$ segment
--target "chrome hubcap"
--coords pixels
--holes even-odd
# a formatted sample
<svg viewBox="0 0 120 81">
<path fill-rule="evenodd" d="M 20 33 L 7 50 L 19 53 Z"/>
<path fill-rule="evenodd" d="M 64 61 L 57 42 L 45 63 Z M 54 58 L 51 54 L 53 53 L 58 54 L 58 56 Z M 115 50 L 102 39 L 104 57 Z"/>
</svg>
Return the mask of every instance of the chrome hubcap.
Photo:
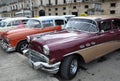
<svg viewBox="0 0 120 81">
<path fill-rule="evenodd" d="M 70 68 L 70 72 L 71 74 L 75 74 L 78 68 L 78 63 L 76 59 L 74 59 L 71 64 Z"/>
<path fill-rule="evenodd" d="M 28 44 L 22 44 L 21 47 L 21 51 L 22 51 L 27 48 L 28 48 Z"/>
</svg>

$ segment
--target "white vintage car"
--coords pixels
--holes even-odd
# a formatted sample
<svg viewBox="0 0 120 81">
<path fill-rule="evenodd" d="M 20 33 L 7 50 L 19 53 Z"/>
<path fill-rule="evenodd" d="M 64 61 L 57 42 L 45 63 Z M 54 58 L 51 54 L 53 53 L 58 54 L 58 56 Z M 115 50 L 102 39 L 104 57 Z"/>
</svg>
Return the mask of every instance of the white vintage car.
<svg viewBox="0 0 120 81">
<path fill-rule="evenodd" d="M 25 27 L 25 25 L 28 20 L 28 18 L 24 17 L 18 17 L 14 18 L 8 18 L 1 21 L 0 22 L 0 32 L 6 31 L 18 28 Z"/>
</svg>

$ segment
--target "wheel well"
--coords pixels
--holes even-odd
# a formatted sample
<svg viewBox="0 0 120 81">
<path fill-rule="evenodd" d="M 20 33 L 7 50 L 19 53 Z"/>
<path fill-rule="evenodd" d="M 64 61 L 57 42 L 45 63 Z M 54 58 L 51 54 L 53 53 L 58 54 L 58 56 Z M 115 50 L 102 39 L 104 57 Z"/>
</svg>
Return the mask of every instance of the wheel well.
<svg viewBox="0 0 120 81">
<path fill-rule="evenodd" d="M 85 63 L 84 59 L 80 54 L 74 53 L 73 54 L 65 56 L 63 60 L 67 57 L 73 55 L 77 57 L 80 64 L 84 64 Z"/>
<path fill-rule="evenodd" d="M 18 42 L 16 49 L 16 51 L 18 47 L 21 42 L 26 41 L 28 41 L 26 39 L 24 40 L 22 40 Z"/>
<path fill-rule="evenodd" d="M 84 58 L 79 54 L 76 53 L 72 55 L 74 55 L 77 56 L 80 63 L 85 63 Z"/>
</svg>

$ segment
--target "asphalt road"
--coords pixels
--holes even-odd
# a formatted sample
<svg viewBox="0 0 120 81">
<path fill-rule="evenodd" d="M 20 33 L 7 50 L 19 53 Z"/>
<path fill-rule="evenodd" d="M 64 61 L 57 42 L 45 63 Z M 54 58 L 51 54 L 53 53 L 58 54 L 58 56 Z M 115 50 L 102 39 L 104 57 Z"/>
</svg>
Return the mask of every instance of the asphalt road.
<svg viewBox="0 0 120 81">
<path fill-rule="evenodd" d="M 30 67 L 27 61 L 27 58 L 20 54 L 16 52 L 10 53 L 11 54 L 6 53 L 2 50 L 0 48 L 0 81 L 65 81 L 67 80 L 63 80 L 57 75 L 53 75 L 46 72 L 39 70 L 35 70 L 31 68 L 33 67 Z M 88 64 L 83 65 L 79 71 L 76 77 L 72 80 L 69 81 L 120 81 L 120 51 L 116 51 L 112 53 L 111 53 L 104 58 L 96 60 Z"/>
</svg>

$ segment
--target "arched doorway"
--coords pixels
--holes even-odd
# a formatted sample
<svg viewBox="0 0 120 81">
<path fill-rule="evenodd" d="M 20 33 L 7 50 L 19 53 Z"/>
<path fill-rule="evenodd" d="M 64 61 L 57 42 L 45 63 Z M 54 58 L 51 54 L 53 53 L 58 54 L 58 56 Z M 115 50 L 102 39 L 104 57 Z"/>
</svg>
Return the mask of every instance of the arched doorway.
<svg viewBox="0 0 120 81">
<path fill-rule="evenodd" d="M 39 16 L 45 16 L 45 11 L 44 10 L 40 10 L 39 12 Z"/>
</svg>

